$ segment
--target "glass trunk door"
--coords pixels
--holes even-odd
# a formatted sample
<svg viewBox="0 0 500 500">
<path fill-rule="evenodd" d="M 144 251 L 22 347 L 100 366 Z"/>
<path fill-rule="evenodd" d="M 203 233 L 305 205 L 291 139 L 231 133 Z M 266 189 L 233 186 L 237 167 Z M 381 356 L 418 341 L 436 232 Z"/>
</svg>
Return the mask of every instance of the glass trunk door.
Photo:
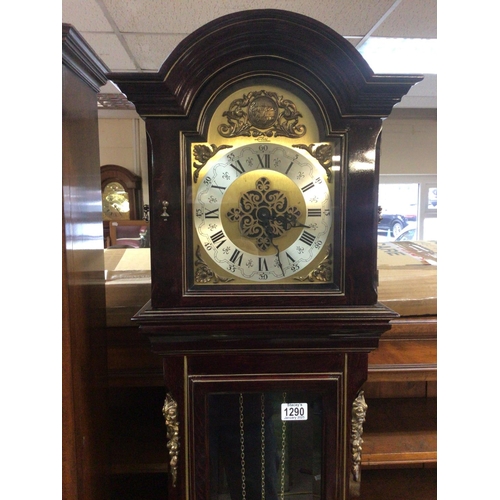
<svg viewBox="0 0 500 500">
<path fill-rule="evenodd" d="M 208 385 L 203 384 L 199 396 L 194 399 L 193 412 L 205 411 L 205 431 L 194 429 L 195 442 L 196 500 L 200 498 L 199 494 L 204 490 L 204 497 L 211 500 L 306 500 L 332 498 L 336 496 L 326 496 L 326 491 L 336 489 L 338 481 L 338 442 L 337 421 L 338 385 L 336 379 L 325 381 L 311 380 L 306 383 L 259 383 L 262 387 L 254 389 L 255 384 L 246 383 L 238 390 L 222 387 L 234 384 L 216 383 L 207 391 Z M 325 475 L 329 477 L 329 483 L 325 485 Z M 191 421 L 201 421 L 200 415 Z M 206 475 L 201 470 L 209 471 Z"/>
</svg>

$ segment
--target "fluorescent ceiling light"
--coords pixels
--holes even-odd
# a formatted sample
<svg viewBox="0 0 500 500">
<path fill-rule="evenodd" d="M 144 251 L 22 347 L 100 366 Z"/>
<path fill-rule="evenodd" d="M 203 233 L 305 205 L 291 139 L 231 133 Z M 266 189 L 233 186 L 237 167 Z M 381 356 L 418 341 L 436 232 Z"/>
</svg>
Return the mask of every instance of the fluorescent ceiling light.
<svg viewBox="0 0 500 500">
<path fill-rule="evenodd" d="M 437 39 L 415 39 L 371 37 L 358 49 L 365 59 L 375 73 L 391 73 L 395 74 L 399 73 L 414 74 L 418 73 L 433 74 L 437 74 Z"/>
</svg>

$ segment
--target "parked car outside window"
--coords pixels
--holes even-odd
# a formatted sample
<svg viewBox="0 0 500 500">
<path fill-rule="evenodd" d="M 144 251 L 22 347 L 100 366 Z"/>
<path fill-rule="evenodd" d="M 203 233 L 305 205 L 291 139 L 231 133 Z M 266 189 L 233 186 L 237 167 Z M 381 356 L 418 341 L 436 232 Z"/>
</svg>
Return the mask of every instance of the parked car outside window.
<svg viewBox="0 0 500 500">
<path fill-rule="evenodd" d="M 406 229 L 410 222 L 416 222 L 417 216 L 412 214 L 405 215 L 394 213 L 382 212 L 382 218 L 378 225 L 378 233 L 387 234 L 395 238 L 399 236 L 405 227 Z"/>
<path fill-rule="evenodd" d="M 428 201 L 429 207 L 427 208 L 436 208 L 437 206 L 437 188 L 430 188 L 429 190 L 428 197 Z"/>
<path fill-rule="evenodd" d="M 396 241 L 414 241 L 416 238 L 416 234 L 417 228 L 413 226 L 407 226 L 399 235 L 395 240 Z"/>
</svg>

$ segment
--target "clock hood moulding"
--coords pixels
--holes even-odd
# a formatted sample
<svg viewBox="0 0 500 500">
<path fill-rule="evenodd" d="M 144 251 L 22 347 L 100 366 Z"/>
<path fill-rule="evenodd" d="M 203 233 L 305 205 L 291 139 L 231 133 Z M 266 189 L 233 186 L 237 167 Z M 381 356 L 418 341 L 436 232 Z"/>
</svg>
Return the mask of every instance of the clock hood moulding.
<svg viewBox="0 0 500 500">
<path fill-rule="evenodd" d="M 151 222 L 151 271 L 152 289 L 150 306 L 138 313 L 141 326 L 163 324 L 162 328 L 210 329 L 239 332 L 239 320 L 245 320 L 245 328 L 276 330 L 278 323 L 303 333 L 320 325 L 324 335 L 332 329 L 365 335 L 366 323 L 381 322 L 385 326 L 395 315 L 377 304 L 376 237 L 379 148 L 382 121 L 422 75 L 376 75 L 352 44 L 329 27 L 307 16 L 280 10 L 264 9 L 234 13 L 209 22 L 186 37 L 170 54 L 157 73 L 108 73 L 108 77 L 124 92 L 146 123 L 149 159 Z M 259 180 L 252 177 L 248 157 L 231 159 L 223 147 L 241 145 L 255 152 L 253 165 L 262 164 L 270 176 L 264 178 L 298 210 L 284 235 L 271 228 L 282 223 L 282 216 L 261 214 L 251 220 L 262 225 L 272 244 L 259 253 L 239 246 L 226 219 L 243 194 L 251 193 Z M 314 117 L 315 135 L 300 140 L 261 126 L 255 135 L 244 129 L 232 137 L 210 135 L 219 108 L 234 120 L 252 110 L 251 122 L 260 113 L 282 116 L 285 111 L 268 103 L 272 92 L 294 105 L 295 118 Z M 320 162 L 317 145 L 334 147 L 337 164 L 304 181 L 306 166 L 284 151 L 308 146 L 312 160 Z M 311 250 L 313 242 L 323 248 L 308 264 L 317 272 L 332 255 L 331 271 L 308 282 L 284 272 L 286 257 L 289 268 L 303 264 L 302 252 Z M 262 274 L 258 282 L 241 271 L 236 283 L 222 281 L 227 277 L 219 272 L 223 265 L 252 266 Z M 214 245 L 212 274 L 218 278 L 208 282 L 195 279 L 207 261 L 196 251 Z M 328 183 L 328 204 L 321 205 L 323 211 L 304 195 L 311 196 L 310 185 Z M 266 92 L 267 104 L 235 110 L 222 104 L 251 100 L 256 92 Z M 211 158 L 202 164 L 200 177 L 213 192 L 204 194 L 198 182 L 196 146 L 210 150 Z M 306 213 L 301 207 L 307 208 L 307 216 L 325 224 L 334 213 L 329 232 L 304 231 L 318 221 L 298 218 Z M 284 277 L 267 283 L 274 262 L 267 258 L 275 248 L 276 256 Z M 298 240 L 305 244 L 294 253 L 286 251 Z M 233 184 L 232 174 L 254 183 Z M 217 175 L 206 175 L 220 160 L 226 167 L 217 166 Z M 261 311 L 262 315 L 248 321 L 249 310 Z M 294 238 L 286 239 L 289 227 L 293 227 Z M 313 272 L 305 266 L 301 278 Z M 294 311 L 300 311 L 301 320 L 298 324 Z M 265 150 L 253 148 L 260 141 Z M 321 240 L 324 232 L 328 245 Z M 320 193 L 327 200 L 326 189 Z M 376 310 L 376 318 L 369 315 Z"/>
<path fill-rule="evenodd" d="M 374 74 L 359 52 L 339 34 L 320 22 L 300 14 L 274 9 L 262 9 L 241 12 L 224 16 L 206 24 L 185 38 L 171 53 L 157 73 L 109 73 L 108 78 L 113 81 L 135 106 L 140 116 L 186 116 L 197 94 L 206 82 L 207 77 L 215 74 L 221 69 L 245 61 L 249 68 L 263 59 L 270 61 L 286 61 L 297 67 L 308 69 L 334 97 L 341 117 L 356 116 L 386 117 L 412 86 L 424 78 L 420 75 L 390 75 Z"/>
<path fill-rule="evenodd" d="M 107 82 L 106 75 L 110 69 L 103 63 L 77 30 L 70 24 L 62 23 L 62 58 L 63 64 L 70 69 L 79 77 L 91 88 L 96 92 L 99 92 L 100 88 Z"/>
</svg>

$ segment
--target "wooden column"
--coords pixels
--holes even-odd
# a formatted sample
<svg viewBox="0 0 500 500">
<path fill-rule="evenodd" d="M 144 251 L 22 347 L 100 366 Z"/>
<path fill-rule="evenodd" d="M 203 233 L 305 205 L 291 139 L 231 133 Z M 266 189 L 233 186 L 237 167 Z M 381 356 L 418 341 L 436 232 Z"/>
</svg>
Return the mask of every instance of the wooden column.
<svg viewBox="0 0 500 500">
<path fill-rule="evenodd" d="M 107 69 L 73 27 L 63 24 L 62 31 L 63 58 L 62 73 L 62 178 L 63 182 L 62 259 L 62 295 L 63 399 L 63 499 L 107 499 L 106 408 L 106 368 L 104 268 L 98 134 L 97 93 L 106 80 L 105 75 Z"/>
</svg>

